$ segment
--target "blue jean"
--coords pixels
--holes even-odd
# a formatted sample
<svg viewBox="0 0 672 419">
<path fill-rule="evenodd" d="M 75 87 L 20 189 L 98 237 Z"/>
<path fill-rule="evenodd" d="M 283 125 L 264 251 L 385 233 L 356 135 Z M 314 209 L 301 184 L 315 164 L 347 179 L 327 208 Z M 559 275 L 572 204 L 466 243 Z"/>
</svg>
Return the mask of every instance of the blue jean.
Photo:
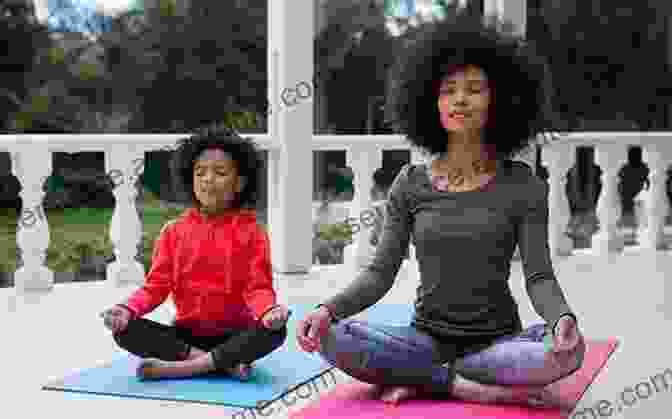
<svg viewBox="0 0 672 419">
<path fill-rule="evenodd" d="M 456 373 L 467 379 L 486 384 L 507 385 L 547 385 L 571 374 L 582 366 L 584 352 L 580 352 L 570 366 L 549 362 L 544 343 L 544 334 L 549 333 L 544 324 L 536 324 L 517 334 L 486 340 L 455 338 L 455 342 L 447 342 L 413 326 L 390 326 L 374 324 L 363 321 L 346 319 L 332 325 L 328 333 L 322 340 L 321 356 L 332 365 L 358 380 L 372 384 L 418 386 L 430 393 L 450 393 Z"/>
</svg>

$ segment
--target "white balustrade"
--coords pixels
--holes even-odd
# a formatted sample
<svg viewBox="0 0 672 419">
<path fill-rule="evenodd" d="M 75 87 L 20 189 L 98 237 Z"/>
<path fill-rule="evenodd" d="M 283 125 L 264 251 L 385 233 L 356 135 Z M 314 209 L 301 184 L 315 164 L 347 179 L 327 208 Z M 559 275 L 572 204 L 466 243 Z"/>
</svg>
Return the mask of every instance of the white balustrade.
<svg viewBox="0 0 672 419">
<path fill-rule="evenodd" d="M 606 143 L 606 141 L 595 147 L 596 161 L 602 170 L 602 188 L 597 207 L 597 215 L 599 220 L 600 228 L 593 238 L 593 251 L 597 254 L 603 256 L 609 256 L 614 253 L 622 252 L 624 245 L 624 241 L 617 224 L 621 214 L 621 204 L 618 193 L 618 173 L 620 169 L 627 161 L 627 145 L 620 142 L 614 142 Z"/>
<path fill-rule="evenodd" d="M 13 174 L 17 177 L 22 187 L 20 194 L 22 201 L 22 210 L 17 223 L 17 245 L 21 254 L 23 265 L 15 273 L 15 289 L 20 292 L 31 291 L 48 291 L 53 288 L 54 280 L 54 273 L 46 265 L 46 252 L 49 247 L 50 238 L 48 222 L 43 205 L 44 192 L 43 185 L 46 179 L 50 176 L 52 169 L 52 161 L 50 151 L 36 143 L 31 143 L 27 145 L 23 145 L 20 150 L 11 153 Z"/>
<path fill-rule="evenodd" d="M 138 193 L 133 184 L 143 172 L 144 152 L 174 145 L 175 140 L 186 135 L 52 135 L 0 136 L 0 147 L 10 151 L 12 158 L 12 171 L 22 185 L 23 210 L 18 223 L 17 242 L 24 263 L 15 273 L 16 291 L 53 289 L 54 274 L 45 264 L 47 250 L 49 246 L 49 227 L 42 203 L 45 193 L 42 189 L 45 180 L 52 171 L 51 156 L 52 151 L 104 151 L 106 155 L 106 169 L 114 185 L 115 207 L 108 231 L 117 259 L 107 266 L 107 278 L 113 285 L 140 284 L 144 281 L 144 266 L 136 260 L 138 245 L 142 239 L 142 225 L 137 213 L 135 199 Z M 600 228 L 588 253 L 599 255 L 619 254 L 623 249 L 623 239 L 617 226 L 621 205 L 617 190 L 618 172 L 626 162 L 626 146 L 638 144 L 644 148 L 644 159 L 650 169 L 651 190 L 646 192 L 645 228 L 640 234 L 640 251 L 658 251 L 665 248 L 664 223 L 669 207 L 666 191 L 666 169 L 670 162 L 672 147 L 667 147 L 668 135 L 647 133 L 573 133 L 542 148 L 542 159 L 549 172 L 549 242 L 553 256 L 570 256 L 573 245 L 564 232 L 569 218 L 569 205 L 565 193 L 566 173 L 574 163 L 575 147 L 579 145 L 595 147 L 597 160 L 603 171 L 602 181 L 603 187 L 599 198 L 597 212 Z M 333 136 L 313 135 L 313 149 L 347 149 L 347 162 L 355 174 L 355 194 L 352 202 L 342 205 L 361 227 L 355 238 L 355 245 L 345 252 L 353 256 L 344 262 L 360 267 L 367 263 L 374 249 L 369 243 L 371 230 L 361 223 L 360 215 L 372 205 L 370 194 L 373 183 L 372 174 L 382 164 L 382 150 L 410 149 L 401 136 Z M 268 151 L 269 225 L 275 243 L 285 243 L 291 238 L 282 236 L 290 232 L 277 226 L 284 221 L 303 222 L 293 218 L 277 217 L 283 213 L 272 210 L 281 206 L 292 209 L 299 204 L 280 190 L 281 180 L 287 168 L 282 155 L 287 152 L 273 137 L 253 135 L 256 144 Z M 307 223 L 305 232 L 292 228 L 291 245 L 301 245 L 307 253 L 312 247 L 312 227 Z M 300 266 L 304 258 L 294 262 L 292 253 L 286 253 L 283 266 Z M 411 148 L 411 162 L 420 164 L 427 156 Z M 410 259 L 414 259 L 413 245 Z"/>
<path fill-rule="evenodd" d="M 138 246 L 142 239 L 142 225 L 136 209 L 136 198 L 138 193 L 135 183 L 144 170 L 144 150 L 129 145 L 110 148 L 106 153 L 105 158 L 106 172 L 110 174 L 114 188 L 113 193 L 116 201 L 108 232 L 116 259 L 107 266 L 107 280 L 111 283 L 121 287 L 131 284 L 143 284 L 145 275 L 144 266 L 135 259 L 137 254 Z"/>
<path fill-rule="evenodd" d="M 645 227 L 640 233 L 640 244 L 644 249 L 651 250 L 661 250 L 665 249 L 666 245 L 664 241 L 664 222 L 669 210 L 669 205 L 666 190 L 666 179 L 667 181 L 666 169 L 671 155 L 669 146 L 657 142 L 646 144 L 643 148 L 643 158 L 650 170 L 649 178 L 650 182 L 650 189 L 646 195 L 645 205 L 646 213 Z"/>
<path fill-rule="evenodd" d="M 372 208 L 371 191 L 374 184 L 373 179 L 373 174 L 378 168 L 382 167 L 382 153 L 379 147 L 372 145 L 361 145 L 357 144 L 349 148 L 346 155 L 347 161 L 347 165 L 353 169 L 355 176 L 354 183 L 355 191 L 349 215 L 354 224 L 359 226 L 358 232 L 354 235 L 355 259 L 353 262 L 355 269 L 364 266 L 368 263 L 373 250 L 370 241 L 372 231 L 371 227 L 365 225 L 373 222 L 368 215 Z"/>
<path fill-rule="evenodd" d="M 573 244 L 570 238 L 565 234 L 567 225 L 571 215 L 565 187 L 568 180 L 566 175 L 568 171 L 574 163 L 575 149 L 571 143 L 559 140 L 542 148 L 542 160 L 549 172 L 549 237 L 551 257 L 565 257 L 572 254 Z"/>
</svg>

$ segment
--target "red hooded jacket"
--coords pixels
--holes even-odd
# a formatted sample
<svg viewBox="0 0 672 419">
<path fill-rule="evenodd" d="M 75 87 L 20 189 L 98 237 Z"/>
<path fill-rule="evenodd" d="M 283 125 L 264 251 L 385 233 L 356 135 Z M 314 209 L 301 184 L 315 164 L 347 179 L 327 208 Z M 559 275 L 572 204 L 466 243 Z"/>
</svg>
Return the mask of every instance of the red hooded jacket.
<svg viewBox="0 0 672 419">
<path fill-rule="evenodd" d="M 251 210 L 239 210 L 205 219 L 196 208 L 190 208 L 176 220 L 168 223 L 163 227 L 155 243 L 151 268 L 146 277 L 145 284 L 128 298 L 124 305 L 132 311 L 133 317 L 140 317 L 150 312 L 163 303 L 171 293 L 177 312 L 175 325 L 191 329 L 193 335 L 206 336 L 216 335 L 231 329 L 258 327 L 264 314 L 276 305 L 276 294 L 272 287 L 272 271 L 269 240 L 266 232 L 257 224 L 256 213 Z"/>
</svg>

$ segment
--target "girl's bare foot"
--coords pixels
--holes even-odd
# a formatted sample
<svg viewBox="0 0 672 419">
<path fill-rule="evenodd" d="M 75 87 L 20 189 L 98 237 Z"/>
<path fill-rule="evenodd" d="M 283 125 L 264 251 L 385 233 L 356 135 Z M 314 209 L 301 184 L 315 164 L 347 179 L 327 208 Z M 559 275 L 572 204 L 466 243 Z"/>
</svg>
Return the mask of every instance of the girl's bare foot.
<svg viewBox="0 0 672 419">
<path fill-rule="evenodd" d="M 249 381 L 252 371 L 252 364 L 245 364 L 241 363 L 231 368 L 226 370 L 229 374 L 237 378 L 242 381 Z"/>
<path fill-rule="evenodd" d="M 137 377 L 141 380 L 146 380 L 166 378 L 175 378 L 193 375 L 189 369 L 185 368 L 180 364 L 184 364 L 178 360 L 177 362 L 165 361 L 154 358 L 147 358 L 142 360 L 137 368 L 136 373 Z"/>
<path fill-rule="evenodd" d="M 141 361 L 136 371 L 136 375 L 142 380 L 166 378 L 175 378 L 188 377 L 206 373 L 213 371 L 215 369 L 213 357 L 208 353 L 197 358 L 180 361 L 166 361 L 154 358 L 146 358 Z"/>
<path fill-rule="evenodd" d="M 395 405 L 404 400 L 410 399 L 414 397 L 418 394 L 418 390 L 414 387 L 406 386 L 391 386 L 383 389 L 380 399 L 386 403 L 390 403 Z"/>
</svg>

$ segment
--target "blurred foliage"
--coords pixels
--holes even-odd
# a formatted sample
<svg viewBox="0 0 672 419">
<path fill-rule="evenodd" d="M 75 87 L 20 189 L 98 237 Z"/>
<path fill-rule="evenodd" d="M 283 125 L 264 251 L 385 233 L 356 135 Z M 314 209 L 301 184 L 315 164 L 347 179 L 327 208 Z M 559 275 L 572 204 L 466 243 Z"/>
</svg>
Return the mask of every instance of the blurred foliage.
<svg viewBox="0 0 672 419">
<path fill-rule="evenodd" d="M 324 240 L 343 243 L 347 245 L 353 243 L 353 231 L 352 226 L 348 223 L 335 223 L 333 224 L 325 224 L 320 226 L 317 236 Z"/>
<path fill-rule="evenodd" d="M 55 272 L 77 272 L 82 262 L 96 256 L 109 258 L 113 256 L 113 247 L 109 237 L 109 227 L 113 210 L 92 208 L 67 208 L 46 210 L 50 231 L 50 244 L 47 250 L 46 265 Z M 177 218 L 183 211 L 179 209 L 161 208 L 155 195 L 146 190 L 143 195 L 145 199 L 143 207 L 143 230 L 142 243 L 143 247 L 142 262 L 147 272 L 151 266 L 151 259 L 154 243 L 163 225 L 170 220 Z M 16 241 L 17 219 L 18 214 L 15 209 L 1 209 L 0 218 L 0 271 L 13 273 L 17 268 L 17 255 L 19 251 Z"/>
</svg>

